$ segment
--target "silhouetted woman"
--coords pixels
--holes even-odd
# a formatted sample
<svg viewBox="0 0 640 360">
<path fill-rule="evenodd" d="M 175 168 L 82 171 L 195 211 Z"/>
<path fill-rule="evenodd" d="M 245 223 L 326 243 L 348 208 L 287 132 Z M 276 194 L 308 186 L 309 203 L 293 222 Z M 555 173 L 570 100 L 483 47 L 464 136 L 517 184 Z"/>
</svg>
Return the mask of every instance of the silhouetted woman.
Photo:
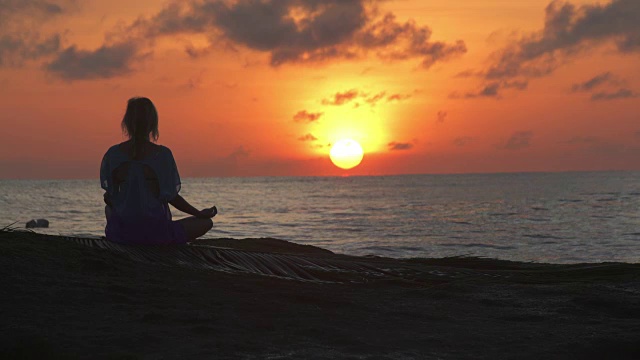
<svg viewBox="0 0 640 360">
<path fill-rule="evenodd" d="M 110 147 L 104 156 L 100 169 L 101 186 L 105 190 L 104 199 L 107 205 L 105 211 L 107 222 L 105 232 L 108 240 L 120 243 L 139 244 L 178 244 L 193 240 L 203 235 L 212 228 L 212 219 L 218 211 L 215 206 L 209 209 L 199 210 L 190 205 L 179 193 L 182 186 L 175 161 L 169 148 L 154 143 L 158 138 L 158 116 L 154 104 L 147 98 L 137 97 L 129 100 L 121 126 L 130 140 Z M 173 222 L 168 204 L 193 216 Z"/>
</svg>

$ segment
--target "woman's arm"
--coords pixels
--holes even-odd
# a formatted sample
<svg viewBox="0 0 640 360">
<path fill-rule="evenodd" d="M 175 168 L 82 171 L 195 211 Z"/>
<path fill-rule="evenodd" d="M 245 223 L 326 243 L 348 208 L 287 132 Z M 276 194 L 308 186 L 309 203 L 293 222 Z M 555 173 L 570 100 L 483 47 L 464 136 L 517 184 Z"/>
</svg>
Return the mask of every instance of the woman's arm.
<svg viewBox="0 0 640 360">
<path fill-rule="evenodd" d="M 179 210 L 186 213 L 199 218 L 211 218 L 216 215 L 217 211 L 214 207 L 210 209 L 200 210 L 197 209 L 187 202 L 182 196 L 178 194 L 173 200 L 169 201 L 169 203 Z"/>
</svg>

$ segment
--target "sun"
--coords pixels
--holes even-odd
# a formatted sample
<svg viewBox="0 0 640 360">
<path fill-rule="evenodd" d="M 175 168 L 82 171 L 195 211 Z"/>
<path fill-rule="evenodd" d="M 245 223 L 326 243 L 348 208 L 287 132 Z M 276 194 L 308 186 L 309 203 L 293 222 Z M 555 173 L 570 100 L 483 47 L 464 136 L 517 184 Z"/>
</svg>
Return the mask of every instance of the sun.
<svg viewBox="0 0 640 360">
<path fill-rule="evenodd" d="M 353 168 L 360 164 L 363 158 L 363 150 L 359 143 L 351 139 L 341 139 L 333 145 L 330 151 L 330 158 L 334 165 L 345 170 Z"/>
</svg>

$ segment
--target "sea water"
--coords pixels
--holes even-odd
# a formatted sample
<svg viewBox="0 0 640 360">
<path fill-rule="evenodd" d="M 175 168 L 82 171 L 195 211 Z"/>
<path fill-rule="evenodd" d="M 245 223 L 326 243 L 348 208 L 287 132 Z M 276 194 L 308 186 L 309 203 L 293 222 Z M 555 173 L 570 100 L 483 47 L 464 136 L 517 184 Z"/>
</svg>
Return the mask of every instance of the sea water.
<svg viewBox="0 0 640 360">
<path fill-rule="evenodd" d="M 415 257 L 476 256 L 510 260 L 561 263 L 617 261 L 640 263 L 640 172 L 572 172 L 568 173 L 539 173 L 338 177 L 184 178 L 181 194 L 196 207 L 203 208 L 217 205 L 219 214 L 206 238 L 228 238 L 269 237 L 322 247 L 340 253 L 355 255 L 373 255 L 402 258 Z M 21 228 L 32 218 L 46 218 L 51 226 L 38 232 L 88 237 L 103 236 L 105 223 L 102 195 L 98 180 L 0 180 L 0 227 L 14 223 Z M 174 220 L 186 216 L 173 208 Z"/>
</svg>

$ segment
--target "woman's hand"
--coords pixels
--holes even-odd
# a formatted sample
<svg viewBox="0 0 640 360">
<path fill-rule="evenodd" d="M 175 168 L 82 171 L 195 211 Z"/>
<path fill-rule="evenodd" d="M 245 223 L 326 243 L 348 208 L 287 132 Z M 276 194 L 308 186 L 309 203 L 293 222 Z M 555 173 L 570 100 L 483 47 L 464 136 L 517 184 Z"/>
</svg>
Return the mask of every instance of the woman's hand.
<svg viewBox="0 0 640 360">
<path fill-rule="evenodd" d="M 211 207 L 213 208 L 208 208 L 200 211 L 200 213 L 196 216 L 199 218 L 213 218 L 217 213 L 218 212 L 216 206 Z"/>
</svg>

